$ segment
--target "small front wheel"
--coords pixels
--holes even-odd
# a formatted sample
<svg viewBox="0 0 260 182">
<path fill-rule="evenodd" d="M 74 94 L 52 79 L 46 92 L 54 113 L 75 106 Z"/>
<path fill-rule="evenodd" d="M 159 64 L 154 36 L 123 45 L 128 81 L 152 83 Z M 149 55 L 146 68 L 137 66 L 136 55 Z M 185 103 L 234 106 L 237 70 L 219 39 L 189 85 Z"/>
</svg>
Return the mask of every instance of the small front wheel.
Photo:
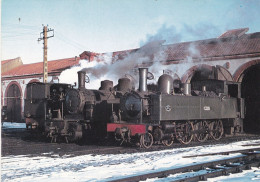
<svg viewBox="0 0 260 182">
<path fill-rule="evenodd" d="M 171 139 L 169 140 L 162 140 L 162 144 L 169 147 L 170 146 L 175 142 Z"/>
</svg>

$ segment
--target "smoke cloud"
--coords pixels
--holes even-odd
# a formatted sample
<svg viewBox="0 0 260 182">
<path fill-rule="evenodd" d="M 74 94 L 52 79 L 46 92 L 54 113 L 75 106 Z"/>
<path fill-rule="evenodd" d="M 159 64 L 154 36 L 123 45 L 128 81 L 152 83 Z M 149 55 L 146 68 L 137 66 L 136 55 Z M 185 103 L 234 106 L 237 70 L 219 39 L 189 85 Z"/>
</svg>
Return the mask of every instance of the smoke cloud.
<svg viewBox="0 0 260 182">
<path fill-rule="evenodd" d="M 119 78 L 125 77 L 129 73 L 133 78 L 133 80 L 138 80 L 138 72 L 136 68 L 143 66 L 148 67 L 150 72 L 154 74 L 155 78 L 151 83 L 156 83 L 160 75 L 163 75 L 163 70 L 167 70 L 167 72 L 177 79 L 184 75 L 184 74 L 188 69 L 197 64 L 201 64 L 203 61 L 199 50 L 196 43 L 188 43 L 188 48 L 186 58 L 180 62 L 182 64 L 173 64 L 169 65 L 166 63 L 168 54 L 167 46 L 164 45 L 183 41 L 185 37 L 191 37 L 200 39 L 204 38 L 201 36 L 208 32 L 219 31 L 214 26 L 208 25 L 201 25 L 199 30 L 185 24 L 179 33 L 174 26 L 166 26 L 165 24 L 160 28 L 159 28 L 157 33 L 153 35 L 147 35 L 145 39 L 140 42 L 140 48 L 138 49 L 126 52 L 122 55 L 113 56 L 112 53 L 104 54 L 97 56 L 93 61 L 85 60 L 81 60 L 79 66 L 76 66 L 62 72 L 60 76 L 60 82 L 63 82 L 73 84 L 77 81 L 77 72 L 81 70 L 86 72 L 86 73 L 90 78 L 90 83 L 86 84 L 86 88 L 93 89 L 99 89 L 101 81 L 107 79 L 113 81 L 114 85 L 116 85 Z M 197 58 L 195 63 L 192 58 Z"/>
<path fill-rule="evenodd" d="M 86 72 L 86 73 L 90 78 L 90 83 L 85 86 L 90 89 L 98 89 L 102 80 L 108 79 L 114 82 L 114 85 L 116 85 L 119 78 L 123 77 L 127 74 L 130 74 L 133 78 L 133 80 L 138 80 L 137 76 L 137 72 L 133 71 L 137 67 L 142 65 L 146 65 L 148 66 L 154 63 L 154 62 L 163 61 L 166 59 L 166 55 L 161 44 L 165 41 L 152 41 L 141 47 L 141 48 L 128 53 L 121 59 L 115 61 L 111 53 L 101 55 L 95 58 L 95 60 L 90 62 L 87 60 L 81 60 L 79 66 L 75 66 L 70 69 L 63 71 L 60 76 L 60 82 L 74 84 L 74 82 L 77 82 L 77 72 L 81 70 Z"/>
<path fill-rule="evenodd" d="M 168 26 L 164 24 L 160 27 L 154 35 L 150 34 L 146 35 L 145 39 L 140 41 L 140 46 L 142 46 L 152 41 L 165 40 L 165 44 L 172 44 L 197 40 L 207 39 L 219 36 L 222 32 L 219 28 L 214 25 L 210 23 L 200 22 L 202 23 L 200 23 L 193 27 L 188 25 L 184 23 L 179 29 L 179 30 L 174 26 L 172 25 Z"/>
</svg>

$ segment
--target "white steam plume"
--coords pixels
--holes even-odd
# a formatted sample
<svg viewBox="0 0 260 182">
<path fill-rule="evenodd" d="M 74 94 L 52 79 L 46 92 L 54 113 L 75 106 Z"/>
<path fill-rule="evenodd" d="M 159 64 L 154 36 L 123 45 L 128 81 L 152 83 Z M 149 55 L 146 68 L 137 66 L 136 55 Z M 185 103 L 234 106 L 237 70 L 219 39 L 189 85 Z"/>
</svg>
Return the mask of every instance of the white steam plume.
<svg viewBox="0 0 260 182">
<path fill-rule="evenodd" d="M 65 83 L 74 84 L 77 80 L 77 72 L 81 70 L 86 72 L 86 73 L 90 78 L 90 83 L 86 84 L 86 88 L 93 89 L 98 89 L 102 80 L 108 79 L 113 81 L 116 86 L 118 79 L 125 76 L 125 74 L 130 74 L 137 80 L 136 75 L 133 75 L 133 69 L 139 65 L 152 64 L 155 62 L 162 61 L 166 59 L 165 54 L 165 50 L 164 52 L 162 45 L 163 41 L 154 41 L 145 45 L 137 50 L 127 54 L 123 59 L 113 62 L 112 54 L 105 54 L 95 58 L 91 63 L 87 60 L 81 60 L 79 65 L 66 70 L 61 73 L 60 78 L 60 83 Z"/>
<path fill-rule="evenodd" d="M 155 79 L 151 82 L 156 83 L 159 77 L 163 72 L 163 70 L 169 70 L 173 73 L 172 76 L 177 74 L 180 78 L 188 69 L 197 64 L 201 64 L 204 60 L 202 59 L 196 43 L 190 43 L 187 51 L 187 55 L 186 59 L 181 61 L 180 64 L 175 64 L 167 65 L 166 63 L 168 54 L 167 47 L 162 45 L 165 41 L 161 41 L 165 39 L 167 43 L 174 43 L 182 41 L 184 36 L 183 33 L 185 34 L 189 31 L 190 35 L 194 34 L 194 37 L 198 37 L 201 31 L 196 31 L 192 28 L 186 25 L 184 27 L 181 33 L 177 32 L 175 26 L 168 27 L 164 24 L 158 31 L 155 35 L 146 35 L 146 41 L 139 42 L 141 45 L 145 45 L 140 48 L 126 53 L 123 58 L 119 59 L 117 56 L 113 57 L 111 53 L 101 55 L 97 57 L 91 62 L 88 60 L 81 60 L 79 66 L 75 66 L 70 69 L 63 71 L 60 76 L 60 82 L 65 83 L 74 84 L 77 80 L 77 72 L 81 70 L 86 71 L 86 73 L 90 78 L 90 83 L 86 84 L 86 88 L 93 89 L 98 89 L 100 86 L 100 82 L 105 79 L 112 80 L 115 86 L 117 83 L 118 79 L 125 76 L 125 74 L 131 74 L 135 80 L 138 80 L 138 73 L 133 75 L 133 69 L 141 65 L 145 65 L 145 67 L 149 67 L 149 71 L 155 75 Z M 213 26 L 207 30 L 213 31 L 214 27 Z M 200 61 L 193 62 L 194 57 Z M 203 27 L 210 27 L 209 25 Z"/>
<path fill-rule="evenodd" d="M 61 74 L 59 78 L 60 82 L 61 83 L 65 83 L 74 85 L 74 83 L 77 83 L 77 88 L 78 86 L 78 76 L 77 72 L 81 70 L 84 68 L 88 67 L 89 68 L 98 66 L 100 64 L 104 64 L 104 62 L 99 62 L 95 61 L 89 62 L 89 60 L 87 60 L 83 59 L 85 60 L 80 60 L 79 65 L 75 66 L 72 67 L 72 68 L 64 70 Z M 100 83 L 98 81 L 94 80 L 90 80 L 90 83 L 86 84 L 86 88 L 93 89 L 98 89 L 100 85 Z"/>
</svg>

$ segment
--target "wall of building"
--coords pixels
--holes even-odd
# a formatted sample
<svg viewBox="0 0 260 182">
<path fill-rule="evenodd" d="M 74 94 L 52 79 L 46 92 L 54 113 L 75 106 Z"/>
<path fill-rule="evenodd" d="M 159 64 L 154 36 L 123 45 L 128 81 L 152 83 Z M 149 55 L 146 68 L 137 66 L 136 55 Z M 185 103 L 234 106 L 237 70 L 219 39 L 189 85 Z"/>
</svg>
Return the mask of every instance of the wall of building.
<svg viewBox="0 0 260 182">
<path fill-rule="evenodd" d="M 7 62 L 1 65 L 1 73 L 3 73 L 15 68 L 23 64 L 23 63 L 20 57 L 10 60 Z"/>
</svg>

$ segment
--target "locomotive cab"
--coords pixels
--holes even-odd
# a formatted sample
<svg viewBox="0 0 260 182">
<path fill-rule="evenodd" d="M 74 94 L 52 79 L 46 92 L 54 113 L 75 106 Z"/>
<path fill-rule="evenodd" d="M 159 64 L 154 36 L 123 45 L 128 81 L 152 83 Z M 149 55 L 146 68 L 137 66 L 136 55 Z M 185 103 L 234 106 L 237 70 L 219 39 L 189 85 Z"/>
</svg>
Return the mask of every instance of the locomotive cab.
<svg viewBox="0 0 260 182">
<path fill-rule="evenodd" d="M 27 128 L 29 128 L 36 129 L 36 128 L 40 129 L 44 131 L 45 125 L 46 120 L 49 119 L 61 117 L 62 114 L 63 116 L 63 112 L 62 108 L 65 92 L 69 87 L 70 89 L 70 85 L 66 84 L 48 83 L 40 83 L 36 82 L 38 83 L 29 83 L 26 88 L 26 95 L 24 109 L 24 114 Z"/>
</svg>

